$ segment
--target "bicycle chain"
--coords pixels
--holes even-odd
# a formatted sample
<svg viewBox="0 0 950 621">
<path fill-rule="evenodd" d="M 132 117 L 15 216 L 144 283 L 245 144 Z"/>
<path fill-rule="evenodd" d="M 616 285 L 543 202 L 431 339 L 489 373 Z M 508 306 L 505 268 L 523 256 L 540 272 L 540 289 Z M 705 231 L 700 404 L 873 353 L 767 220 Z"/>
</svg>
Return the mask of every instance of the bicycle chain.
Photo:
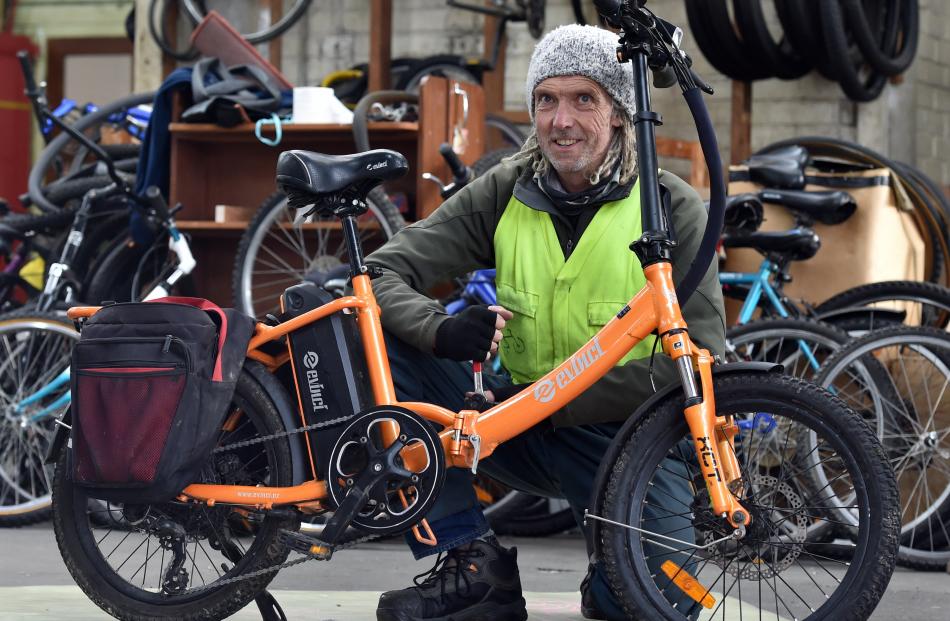
<svg viewBox="0 0 950 621">
<path fill-rule="evenodd" d="M 187 589 L 174 595 L 179 596 L 187 596 L 213 589 L 217 589 L 234 583 L 252 579 L 268 573 L 277 573 L 281 570 L 315 560 L 330 560 L 311 555 L 305 555 L 290 561 L 253 571 L 249 573 L 215 582 L 211 584 Z M 369 535 L 364 537 L 355 539 L 335 546 L 329 546 L 334 554 L 338 550 L 349 549 L 381 537 L 380 535 Z M 295 533 L 299 531 L 288 531 L 282 528 L 282 532 Z"/>
<path fill-rule="evenodd" d="M 249 573 L 215 582 L 211 584 L 185 590 L 175 595 L 186 596 L 212 589 L 217 589 L 238 582 L 252 579 L 268 573 L 277 573 L 282 570 L 291 567 L 313 560 L 330 560 L 311 555 L 304 556 L 279 564 L 253 571 Z M 241 441 L 215 448 L 211 454 L 215 454 L 296 434 L 336 425 L 356 418 L 356 413 L 321 422 L 315 423 L 287 431 L 283 431 L 249 440 Z M 331 555 L 337 551 L 352 548 L 372 540 L 380 538 L 380 535 L 369 535 L 329 547 L 331 551 Z M 295 533 L 300 531 L 289 531 L 283 528 L 281 532 Z M 318 539 L 314 540 L 320 543 L 325 543 Z"/>
<path fill-rule="evenodd" d="M 352 414 L 327 421 L 316 423 L 288 431 L 283 431 L 249 440 L 241 441 L 213 449 L 212 454 L 214 454 L 269 441 L 275 439 L 335 425 L 355 418 L 356 414 Z"/>
</svg>

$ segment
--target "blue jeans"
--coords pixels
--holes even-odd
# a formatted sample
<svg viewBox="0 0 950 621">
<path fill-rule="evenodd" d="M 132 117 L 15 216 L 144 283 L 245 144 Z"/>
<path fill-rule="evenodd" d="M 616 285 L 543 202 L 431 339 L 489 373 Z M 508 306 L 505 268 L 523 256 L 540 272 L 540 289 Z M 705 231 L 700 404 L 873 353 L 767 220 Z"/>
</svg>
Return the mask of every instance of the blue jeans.
<svg viewBox="0 0 950 621">
<path fill-rule="evenodd" d="M 540 496 L 566 499 L 587 541 L 588 554 L 592 555 L 593 547 L 588 531 L 582 524 L 584 510 L 589 507 L 594 481 L 601 459 L 623 423 L 612 423 L 556 428 L 547 420 L 498 446 L 491 456 L 479 462 L 479 471 L 514 489 Z M 465 394 L 473 389 L 471 365 L 425 354 L 387 333 L 386 344 L 397 397 L 402 401 L 419 401 L 433 403 L 454 411 L 462 409 Z M 422 545 L 410 533 L 406 539 L 416 559 L 446 551 L 472 541 L 488 532 L 491 528 L 480 507 L 473 485 L 473 476 L 469 470 L 449 467 L 439 498 L 426 517 L 439 543 L 435 546 Z M 590 588 L 598 607 L 612 619 L 626 619 L 607 584 L 603 567 L 593 566 Z M 672 494 L 688 507 L 693 495 L 683 481 L 670 474 L 662 483 L 665 494 Z M 666 517 L 660 532 L 678 531 L 677 537 L 688 540 L 692 535 L 691 522 L 685 517 Z M 497 376 L 485 376 L 485 388 L 489 390 L 511 382 Z"/>
</svg>

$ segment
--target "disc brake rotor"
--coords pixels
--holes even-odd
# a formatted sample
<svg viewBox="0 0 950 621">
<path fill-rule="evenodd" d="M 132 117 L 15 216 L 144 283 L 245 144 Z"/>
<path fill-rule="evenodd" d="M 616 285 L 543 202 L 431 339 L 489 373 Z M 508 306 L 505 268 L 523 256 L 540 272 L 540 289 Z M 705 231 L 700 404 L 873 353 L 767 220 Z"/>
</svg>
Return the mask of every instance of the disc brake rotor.
<svg viewBox="0 0 950 621">
<path fill-rule="evenodd" d="M 752 493 L 749 502 L 753 520 L 742 541 L 725 541 L 711 548 L 715 562 L 732 575 L 748 580 L 770 579 L 792 565 L 799 556 L 805 543 L 809 520 L 803 508 L 804 503 L 799 493 L 788 483 L 771 476 L 756 474 L 751 477 Z M 703 544 L 708 544 L 722 535 L 712 531 L 702 531 Z"/>
</svg>

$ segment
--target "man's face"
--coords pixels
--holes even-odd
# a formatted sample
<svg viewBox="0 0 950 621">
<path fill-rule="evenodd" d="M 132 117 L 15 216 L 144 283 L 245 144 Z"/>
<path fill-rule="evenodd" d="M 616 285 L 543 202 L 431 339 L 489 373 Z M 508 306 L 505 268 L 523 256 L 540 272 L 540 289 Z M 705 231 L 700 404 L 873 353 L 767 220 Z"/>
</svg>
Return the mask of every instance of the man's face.
<svg viewBox="0 0 950 621">
<path fill-rule="evenodd" d="M 600 85 L 588 78 L 580 76 L 560 76 L 545 79 L 534 89 L 535 125 L 540 149 L 552 164 L 562 184 L 567 191 L 575 192 L 589 187 L 588 177 L 601 165 L 608 151 L 613 130 L 621 125 L 620 116 L 614 112 L 612 99 Z"/>
</svg>

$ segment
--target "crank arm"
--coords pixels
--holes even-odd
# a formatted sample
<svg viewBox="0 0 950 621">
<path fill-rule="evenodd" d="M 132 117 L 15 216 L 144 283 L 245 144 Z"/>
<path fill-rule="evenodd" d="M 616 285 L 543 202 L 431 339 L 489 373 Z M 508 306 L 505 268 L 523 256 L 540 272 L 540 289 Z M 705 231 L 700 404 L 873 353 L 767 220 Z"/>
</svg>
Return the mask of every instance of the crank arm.
<svg viewBox="0 0 950 621">
<path fill-rule="evenodd" d="M 333 546 L 343 534 L 357 513 L 366 503 L 369 499 L 369 492 L 371 485 L 361 487 L 354 484 L 347 493 L 343 501 L 325 526 L 321 534 L 321 540 L 329 546 Z"/>
</svg>

